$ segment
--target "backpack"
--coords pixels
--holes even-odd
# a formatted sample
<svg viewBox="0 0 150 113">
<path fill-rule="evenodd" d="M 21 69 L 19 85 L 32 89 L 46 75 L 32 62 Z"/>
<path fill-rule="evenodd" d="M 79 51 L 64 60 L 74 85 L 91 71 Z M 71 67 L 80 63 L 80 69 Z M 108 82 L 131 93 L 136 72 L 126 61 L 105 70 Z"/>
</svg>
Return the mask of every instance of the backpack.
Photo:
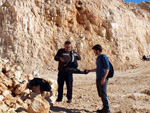
<svg viewBox="0 0 150 113">
<path fill-rule="evenodd" d="M 114 70 L 113 66 L 109 60 L 109 65 L 110 69 L 108 74 L 107 77 L 108 78 L 112 78 L 114 75 Z M 102 59 L 102 55 L 101 57 L 101 61 L 104 66 Z"/>
<path fill-rule="evenodd" d="M 112 78 L 114 75 L 114 70 L 113 66 L 109 61 L 109 65 L 110 69 L 109 72 L 107 76 L 107 78 Z"/>
</svg>

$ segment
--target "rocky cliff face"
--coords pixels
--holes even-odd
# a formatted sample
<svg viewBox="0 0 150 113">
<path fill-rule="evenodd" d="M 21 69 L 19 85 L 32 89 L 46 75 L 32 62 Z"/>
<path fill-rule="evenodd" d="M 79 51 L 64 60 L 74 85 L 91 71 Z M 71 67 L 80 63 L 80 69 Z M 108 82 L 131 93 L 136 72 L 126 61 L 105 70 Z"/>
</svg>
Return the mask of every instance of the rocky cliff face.
<svg viewBox="0 0 150 113">
<path fill-rule="evenodd" d="M 37 69 L 40 71 L 49 69 L 52 70 L 57 68 L 57 62 L 54 61 L 54 57 L 58 49 L 63 47 L 64 42 L 67 40 L 71 41 L 74 49 L 81 55 L 82 59 L 79 64 L 82 69 L 95 67 L 95 59 L 94 55 L 91 50 L 92 46 L 98 43 L 103 46 L 104 53 L 108 55 L 109 58 L 117 68 L 126 64 L 137 64 L 143 54 L 150 55 L 150 3 L 146 2 L 142 2 L 141 4 L 126 3 L 122 0 L 0 0 L 0 53 L 3 58 L 9 58 L 12 62 L 21 64 L 24 70 L 29 72 Z"/>
</svg>

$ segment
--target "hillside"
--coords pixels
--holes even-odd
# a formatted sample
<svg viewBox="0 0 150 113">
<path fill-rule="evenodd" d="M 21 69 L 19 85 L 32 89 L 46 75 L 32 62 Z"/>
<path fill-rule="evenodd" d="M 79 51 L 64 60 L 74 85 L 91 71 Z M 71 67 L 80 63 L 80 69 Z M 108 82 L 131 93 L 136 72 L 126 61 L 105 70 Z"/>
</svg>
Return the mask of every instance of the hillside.
<svg viewBox="0 0 150 113">
<path fill-rule="evenodd" d="M 80 68 L 82 69 L 95 67 L 95 57 L 91 49 L 94 44 L 100 43 L 103 47 L 104 53 L 108 55 L 109 58 L 114 65 L 116 69 L 129 68 L 136 68 L 141 62 L 140 58 L 144 55 L 150 55 L 150 2 L 143 2 L 140 4 L 126 3 L 122 0 L 0 0 L 0 53 L 3 58 L 9 59 L 14 63 L 19 63 L 23 68 L 24 72 L 31 72 L 36 69 L 41 73 L 47 70 L 53 71 L 57 69 L 57 62 L 54 61 L 54 57 L 58 49 L 63 47 L 63 45 L 66 40 L 70 40 L 74 49 L 81 55 L 82 59 L 79 63 L 80 63 Z"/>
</svg>

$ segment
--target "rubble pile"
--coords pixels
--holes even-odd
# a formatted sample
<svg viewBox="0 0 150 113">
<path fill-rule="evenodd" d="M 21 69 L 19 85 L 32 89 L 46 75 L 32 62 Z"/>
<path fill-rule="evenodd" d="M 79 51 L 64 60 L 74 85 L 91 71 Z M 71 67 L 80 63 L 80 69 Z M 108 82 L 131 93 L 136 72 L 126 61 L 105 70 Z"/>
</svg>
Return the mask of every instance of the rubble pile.
<svg viewBox="0 0 150 113">
<path fill-rule="evenodd" d="M 31 74 L 25 74 L 22 72 L 22 68 L 20 66 L 14 65 L 7 60 L 1 59 L 0 60 L 0 112 L 11 113 L 28 113 L 49 113 L 50 107 L 52 105 L 55 103 L 55 99 L 57 87 L 57 83 L 55 80 L 49 79 L 47 80 L 50 85 L 52 89 L 50 92 L 46 92 L 46 91 L 41 94 L 36 93 L 31 90 L 27 88 L 27 85 L 32 78 L 33 80 L 34 76 Z"/>
</svg>

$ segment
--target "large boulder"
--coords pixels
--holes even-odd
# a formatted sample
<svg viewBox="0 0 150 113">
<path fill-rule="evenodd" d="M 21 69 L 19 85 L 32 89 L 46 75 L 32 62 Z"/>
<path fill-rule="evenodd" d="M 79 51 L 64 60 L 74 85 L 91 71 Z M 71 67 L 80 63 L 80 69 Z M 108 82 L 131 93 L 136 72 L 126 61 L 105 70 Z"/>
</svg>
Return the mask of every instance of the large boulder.
<svg viewBox="0 0 150 113">
<path fill-rule="evenodd" d="M 49 113 L 50 107 L 49 103 L 40 95 L 37 95 L 32 101 L 32 103 L 29 107 L 27 111 L 29 112 L 27 113 Z"/>
</svg>

